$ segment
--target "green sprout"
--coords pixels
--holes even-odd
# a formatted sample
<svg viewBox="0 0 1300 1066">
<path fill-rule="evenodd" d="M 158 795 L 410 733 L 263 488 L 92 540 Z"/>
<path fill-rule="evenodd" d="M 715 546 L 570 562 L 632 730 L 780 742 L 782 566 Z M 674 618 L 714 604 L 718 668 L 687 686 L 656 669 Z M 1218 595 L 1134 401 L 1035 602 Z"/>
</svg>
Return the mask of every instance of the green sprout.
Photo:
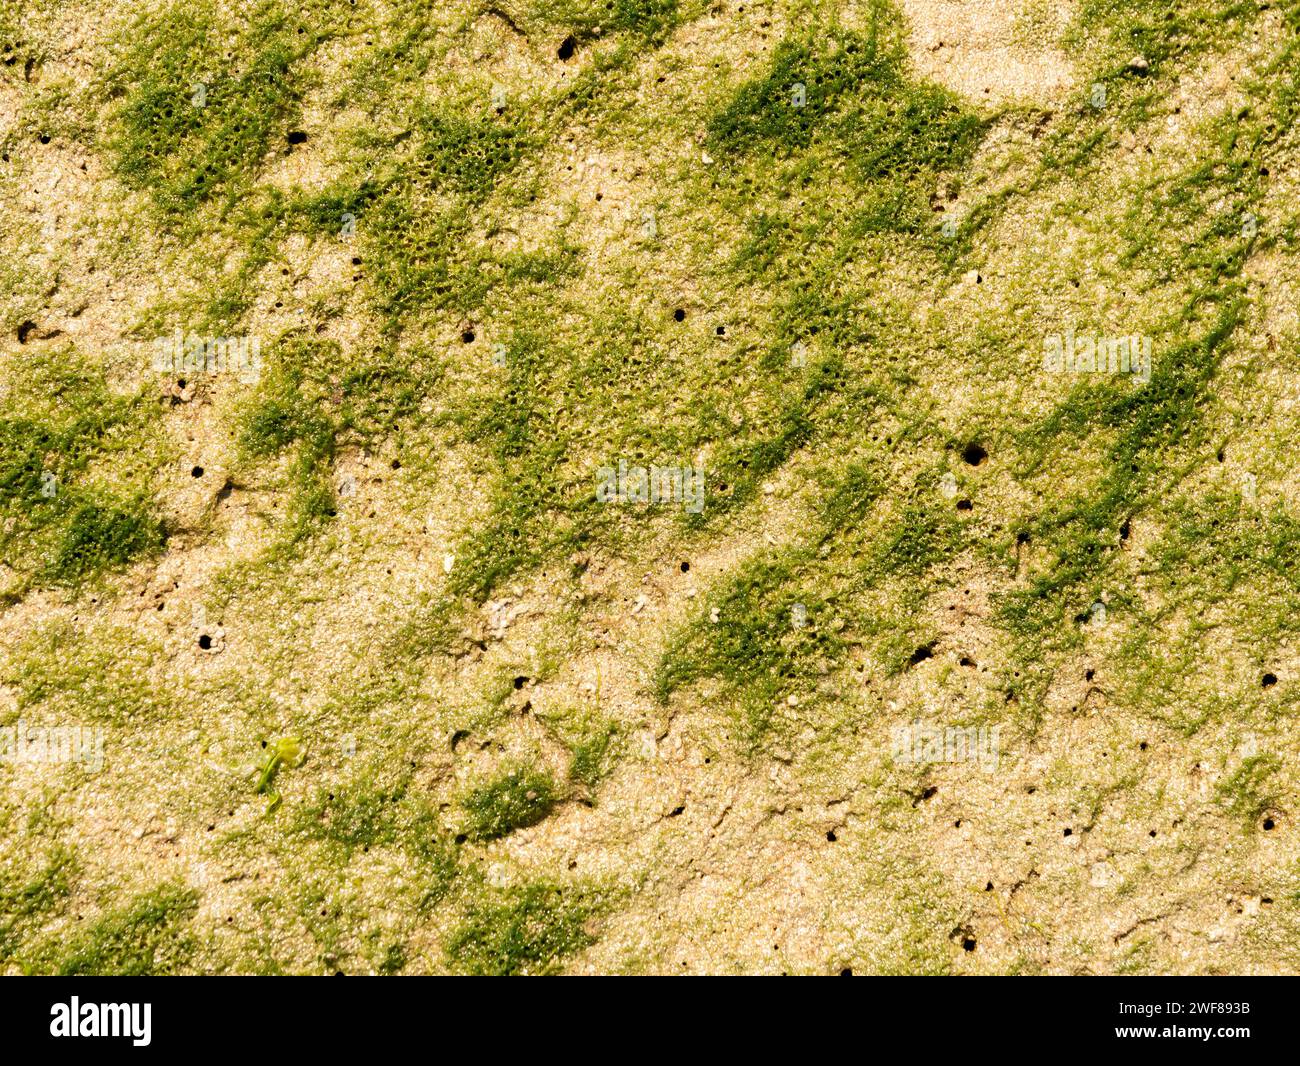
<svg viewBox="0 0 1300 1066">
<path fill-rule="evenodd" d="M 306 757 L 306 751 L 298 737 L 284 737 L 269 746 L 267 758 L 261 769 L 261 774 L 256 789 L 257 794 L 270 794 L 270 800 L 266 811 L 267 815 L 273 814 L 283 802 L 278 792 L 270 791 L 274 778 L 283 766 L 296 767 L 302 765 Z"/>
</svg>

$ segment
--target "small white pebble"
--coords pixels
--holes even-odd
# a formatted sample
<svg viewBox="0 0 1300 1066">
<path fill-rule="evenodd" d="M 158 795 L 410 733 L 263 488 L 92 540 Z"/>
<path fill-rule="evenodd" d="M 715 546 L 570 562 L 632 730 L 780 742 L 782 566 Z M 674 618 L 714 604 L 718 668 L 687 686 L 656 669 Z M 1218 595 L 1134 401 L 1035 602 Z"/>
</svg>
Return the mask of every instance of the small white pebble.
<svg viewBox="0 0 1300 1066">
<path fill-rule="evenodd" d="M 720 616 L 720 611 L 718 607 L 713 607 L 710 612 L 710 621 L 713 623 L 718 623 Z"/>
<path fill-rule="evenodd" d="M 443 569 L 445 574 L 450 574 L 454 564 L 455 558 L 453 554 L 448 553 L 443 556 Z"/>
</svg>

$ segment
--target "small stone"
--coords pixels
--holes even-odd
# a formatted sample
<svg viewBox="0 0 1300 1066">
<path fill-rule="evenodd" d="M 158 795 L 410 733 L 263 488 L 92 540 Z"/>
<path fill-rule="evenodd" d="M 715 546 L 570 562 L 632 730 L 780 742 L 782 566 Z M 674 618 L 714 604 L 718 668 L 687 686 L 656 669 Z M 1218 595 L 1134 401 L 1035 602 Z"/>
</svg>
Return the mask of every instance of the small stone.
<svg viewBox="0 0 1300 1066">
<path fill-rule="evenodd" d="M 1137 55 L 1130 60 L 1128 66 L 1128 70 L 1140 74 L 1146 74 L 1149 70 L 1149 63 L 1142 55 Z"/>
<path fill-rule="evenodd" d="M 449 574 L 451 573 L 455 558 L 453 554 L 448 553 L 443 556 L 443 567 L 444 573 Z"/>
<path fill-rule="evenodd" d="M 713 157 L 706 151 L 702 153 L 702 161 L 706 166 L 711 165 L 714 161 Z"/>
<path fill-rule="evenodd" d="M 717 623 L 720 617 L 720 609 L 714 606 L 710 611 L 710 622 Z"/>
<path fill-rule="evenodd" d="M 798 706 L 799 702 L 798 696 L 794 694 L 791 694 L 786 701 L 789 706 L 793 708 Z"/>
</svg>

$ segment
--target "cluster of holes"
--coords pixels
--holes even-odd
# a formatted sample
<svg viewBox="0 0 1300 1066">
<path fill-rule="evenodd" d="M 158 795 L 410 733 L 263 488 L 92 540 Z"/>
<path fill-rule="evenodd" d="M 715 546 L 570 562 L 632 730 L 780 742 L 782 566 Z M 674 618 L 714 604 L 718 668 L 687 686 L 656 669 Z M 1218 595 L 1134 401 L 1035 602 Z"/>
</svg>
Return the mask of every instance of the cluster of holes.
<svg viewBox="0 0 1300 1066">
<path fill-rule="evenodd" d="M 426 122 L 424 143 L 413 167 L 416 178 L 437 188 L 445 187 L 468 193 L 482 193 L 487 191 L 499 176 L 517 163 L 523 151 L 522 137 L 516 129 L 498 124 L 451 120 L 436 116 Z"/>
</svg>

